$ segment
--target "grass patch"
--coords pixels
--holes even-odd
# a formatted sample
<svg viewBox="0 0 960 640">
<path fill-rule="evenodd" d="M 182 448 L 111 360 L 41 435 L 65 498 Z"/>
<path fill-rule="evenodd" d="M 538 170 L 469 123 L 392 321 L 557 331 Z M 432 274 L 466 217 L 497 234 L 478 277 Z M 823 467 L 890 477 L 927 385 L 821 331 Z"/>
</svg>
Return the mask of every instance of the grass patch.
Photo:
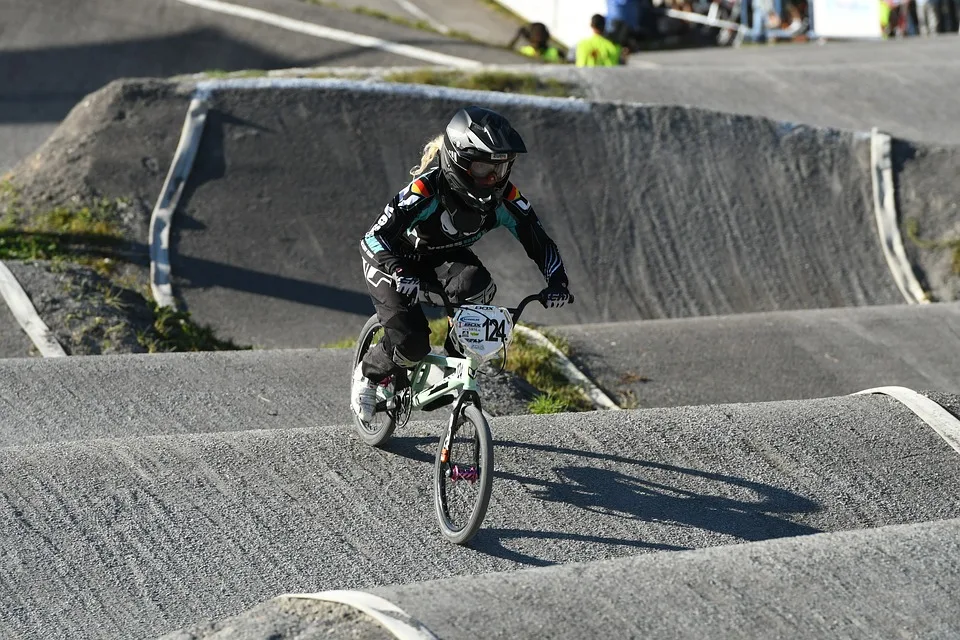
<svg viewBox="0 0 960 640">
<path fill-rule="evenodd" d="M 507 357 L 506 369 L 522 378 L 542 392 L 528 407 L 531 412 L 546 413 L 548 409 L 562 407 L 561 411 L 570 411 L 593 410 L 592 404 L 584 395 L 579 386 L 571 384 L 561 371 L 552 352 L 545 347 L 535 344 L 522 334 L 515 333 Z M 556 336 L 549 335 L 540 330 L 565 355 L 569 355 L 569 345 L 567 341 Z"/>
<path fill-rule="evenodd" d="M 306 2 L 320 6 L 347 11 L 405 27 L 424 31 L 475 43 L 488 44 L 466 32 L 451 29 L 445 32 L 438 29 L 428 21 L 420 19 L 413 19 L 362 6 L 346 7 L 339 3 L 332 0 L 306 0 Z"/>
<path fill-rule="evenodd" d="M 265 77 L 269 74 L 267 70 L 255 69 L 248 69 L 232 71 L 228 71 L 220 69 L 212 69 L 202 72 L 204 76 L 215 79 L 232 78 L 250 78 Z"/>
<path fill-rule="evenodd" d="M 410 28 L 439 33 L 430 23 L 424 20 L 414 20 L 386 13 L 382 11 L 361 6 L 357 7 L 353 7 L 351 11 L 357 14 L 377 19 Z"/>
<path fill-rule="evenodd" d="M 182 352 L 248 350 L 253 347 L 238 345 L 232 341 L 218 338 L 210 326 L 198 324 L 191 319 L 190 313 L 182 310 L 175 310 L 169 307 L 161 307 L 154 301 L 148 299 L 147 303 L 153 315 L 153 322 L 149 330 L 137 332 L 137 340 L 149 353 L 168 352 Z"/>
<path fill-rule="evenodd" d="M 905 226 L 908 238 L 919 248 L 931 250 L 950 250 L 952 253 L 952 273 L 955 275 L 960 275 L 960 238 L 941 240 L 927 240 L 919 237 L 919 221 L 914 218 L 908 218 L 905 223 Z"/>
<path fill-rule="evenodd" d="M 0 259 L 21 260 L 42 260 L 59 261 L 68 258 L 94 268 L 103 273 L 110 273 L 115 266 L 111 258 L 97 255 L 120 243 L 124 237 L 119 227 L 120 212 L 129 205 L 124 199 L 98 199 L 86 205 L 60 206 L 38 213 L 27 213 L 21 203 L 19 190 L 9 180 L 0 182 L 0 204 L 5 209 L 0 221 Z"/>
<path fill-rule="evenodd" d="M 338 349 L 353 348 L 356 346 L 356 338 L 352 337 L 349 337 L 321 344 L 320 348 Z"/>
<path fill-rule="evenodd" d="M 556 97 L 567 97 L 575 94 L 573 86 L 551 78 L 541 78 L 533 74 L 505 72 L 501 71 L 463 72 L 440 70 L 423 69 L 419 70 L 396 72 L 385 75 L 383 80 L 391 82 L 430 85 L 464 89 Z"/>
</svg>

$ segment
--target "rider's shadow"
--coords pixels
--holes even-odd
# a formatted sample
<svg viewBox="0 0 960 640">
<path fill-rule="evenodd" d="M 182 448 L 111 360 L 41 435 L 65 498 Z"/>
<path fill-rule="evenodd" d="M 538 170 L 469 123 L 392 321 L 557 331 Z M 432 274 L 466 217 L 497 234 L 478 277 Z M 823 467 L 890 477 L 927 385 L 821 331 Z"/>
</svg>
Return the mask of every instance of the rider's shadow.
<svg viewBox="0 0 960 640">
<path fill-rule="evenodd" d="M 555 459 L 561 456 L 579 463 L 552 467 L 552 473 L 535 477 L 499 469 L 495 474 L 494 493 L 499 481 L 514 481 L 523 487 L 532 499 L 576 507 L 605 517 L 707 531 L 747 541 L 754 541 L 819 533 L 819 529 L 790 520 L 786 515 L 812 513 L 821 509 L 816 502 L 785 489 L 728 475 L 646 461 L 598 452 L 506 441 L 495 441 L 495 449 L 504 451 L 528 449 L 548 454 Z M 504 547 L 504 541 L 511 539 L 537 539 L 618 545 L 650 550 L 681 550 L 689 547 L 648 542 L 638 538 L 613 537 L 567 531 L 539 531 L 482 527 L 469 546 L 481 552 L 530 565 L 550 565 L 553 561 Z M 434 457 L 427 451 L 436 445 L 431 438 L 396 438 L 389 447 L 392 452 L 432 465 Z M 597 466 L 587 466 L 581 463 L 590 459 L 599 461 Z M 749 494 L 749 499 L 725 496 Z"/>
</svg>

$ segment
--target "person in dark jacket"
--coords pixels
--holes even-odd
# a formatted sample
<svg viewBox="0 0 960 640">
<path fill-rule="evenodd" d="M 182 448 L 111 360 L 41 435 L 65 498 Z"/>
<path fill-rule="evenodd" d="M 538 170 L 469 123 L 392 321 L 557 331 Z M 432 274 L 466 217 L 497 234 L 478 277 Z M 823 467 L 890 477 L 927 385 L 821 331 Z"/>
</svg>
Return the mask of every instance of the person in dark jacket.
<svg viewBox="0 0 960 640">
<path fill-rule="evenodd" d="M 469 247 L 496 227 L 504 227 L 522 244 L 528 256 L 536 263 L 547 285 L 543 292 L 546 307 L 562 307 L 569 299 L 568 280 L 558 248 L 544 230 L 532 206 L 509 179 L 517 155 L 527 151 L 521 136 L 500 113 L 473 105 L 457 111 L 442 134 L 426 144 L 420 164 L 411 171 L 414 180 L 394 196 L 360 242 L 365 282 L 384 330 L 384 337 L 366 353 L 354 372 L 350 404 L 360 419 L 369 423 L 375 410 L 377 385 L 405 369 L 411 369 L 430 352 L 428 322 L 417 297 L 422 279 L 440 283 L 452 303 L 462 304 L 491 304 L 497 288 L 490 274 Z M 461 356 L 449 340 L 445 347 L 449 355 Z M 439 166 L 426 170 L 439 155 Z"/>
</svg>

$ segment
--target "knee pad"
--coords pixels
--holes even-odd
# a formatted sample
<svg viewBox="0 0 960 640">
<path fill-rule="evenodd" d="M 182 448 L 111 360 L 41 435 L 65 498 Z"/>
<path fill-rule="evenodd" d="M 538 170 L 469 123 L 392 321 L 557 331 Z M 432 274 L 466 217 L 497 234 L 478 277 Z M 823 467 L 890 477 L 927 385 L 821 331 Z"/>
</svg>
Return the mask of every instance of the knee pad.
<svg viewBox="0 0 960 640">
<path fill-rule="evenodd" d="M 394 347 L 393 352 L 391 356 L 394 363 L 403 368 L 410 369 L 417 365 L 430 351 L 429 338 L 425 335 L 414 334 L 407 336 L 403 343 Z"/>
</svg>

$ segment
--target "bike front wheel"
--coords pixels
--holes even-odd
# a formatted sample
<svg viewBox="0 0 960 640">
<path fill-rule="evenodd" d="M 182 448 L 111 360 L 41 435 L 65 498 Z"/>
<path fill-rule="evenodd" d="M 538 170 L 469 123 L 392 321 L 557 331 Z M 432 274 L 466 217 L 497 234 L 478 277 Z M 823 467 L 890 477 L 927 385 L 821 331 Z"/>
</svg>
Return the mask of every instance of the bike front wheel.
<svg viewBox="0 0 960 640">
<path fill-rule="evenodd" d="M 465 544 L 475 535 L 485 516 L 491 495 L 494 466 L 492 435 L 487 421 L 480 410 L 475 405 L 467 405 L 455 422 L 449 442 L 449 447 L 445 447 L 446 438 L 441 438 L 437 449 L 435 465 L 435 507 L 441 530 L 445 538 L 456 544 Z"/>
</svg>

